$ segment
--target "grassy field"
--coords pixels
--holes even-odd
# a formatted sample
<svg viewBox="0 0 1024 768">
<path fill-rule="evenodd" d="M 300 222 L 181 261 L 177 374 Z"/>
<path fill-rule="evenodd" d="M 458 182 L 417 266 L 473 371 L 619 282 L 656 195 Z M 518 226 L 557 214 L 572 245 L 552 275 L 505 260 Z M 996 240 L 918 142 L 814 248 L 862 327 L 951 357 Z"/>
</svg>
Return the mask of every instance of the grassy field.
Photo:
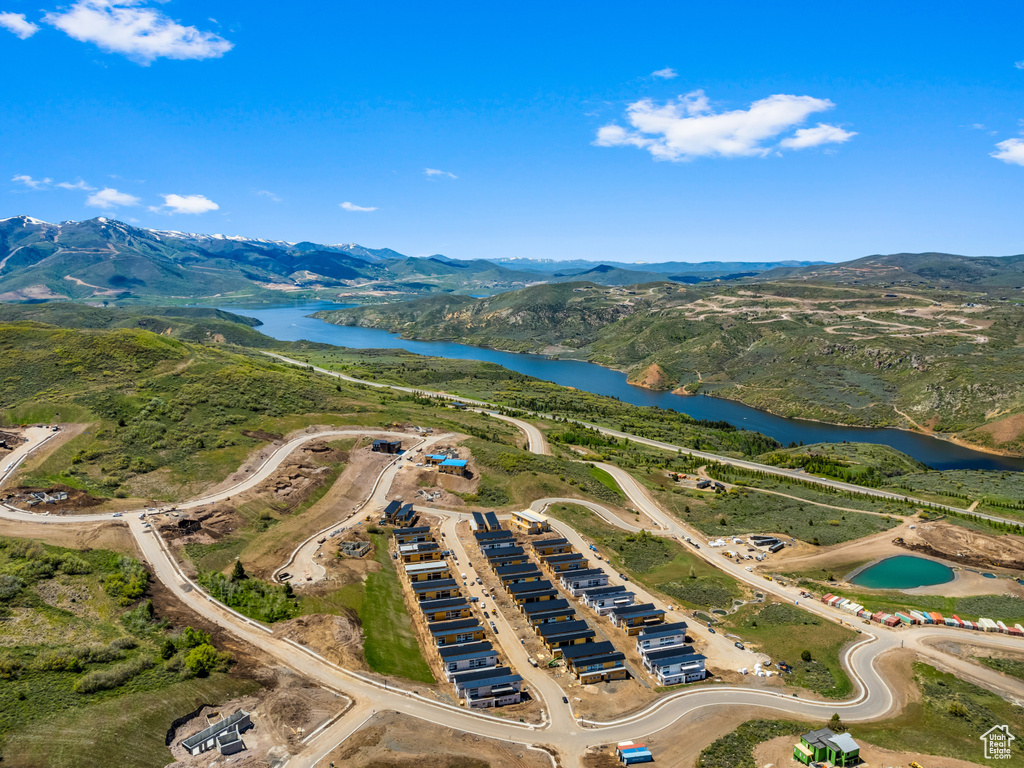
<svg viewBox="0 0 1024 768">
<path fill-rule="evenodd" d="M 475 494 L 462 496 L 467 503 L 495 507 L 526 507 L 538 498 L 580 496 L 615 505 L 622 503 L 623 496 L 611 476 L 585 463 L 548 456 L 537 455 L 513 446 L 473 437 L 463 443 L 472 453 L 475 464 L 482 469 L 479 487 Z"/>
<path fill-rule="evenodd" d="M 441 401 L 396 393 L 371 391 L 365 386 L 329 379 L 303 367 L 276 363 L 255 350 L 219 344 L 199 344 L 133 328 L 77 330 L 0 322 L 0 353 L 14 374 L 0 379 L 0 426 L 55 420 L 89 423 L 89 429 L 40 463 L 30 462 L 19 478 L 27 484 L 46 486 L 61 484 L 85 490 L 97 497 L 133 497 L 174 501 L 188 497 L 236 470 L 245 457 L 267 440 L 251 436 L 261 432 L 283 434 L 311 423 L 381 426 L 393 423 L 428 423 L 436 429 L 451 429 L 496 442 L 514 440 L 515 428 L 484 415 L 448 409 Z"/>
<path fill-rule="evenodd" d="M 331 488 L 347 466 L 350 451 L 356 443 L 354 437 L 327 442 L 330 451 L 306 455 L 301 461 L 317 470 L 327 468 L 315 476 L 315 482 L 310 491 L 298 501 L 282 501 L 264 496 L 237 505 L 236 510 L 241 519 L 239 526 L 230 535 L 211 543 L 193 543 L 186 545 L 185 552 L 199 571 L 222 571 L 232 566 L 235 559 L 240 559 L 247 567 L 255 560 L 262 561 L 268 552 L 289 551 L 307 538 L 310 532 L 323 528 L 333 519 L 334 511 L 321 509 L 315 516 L 309 513 Z"/>
<path fill-rule="evenodd" d="M 154 614 L 152 604 L 144 598 L 149 576 L 139 562 L 109 550 L 74 550 L 21 539 L 0 539 L 0 613 L 4 618 L 4 633 L 0 635 L 0 749 L 5 763 L 24 765 L 64 765 L 68 762 L 46 763 L 46 759 L 70 760 L 73 740 L 82 738 L 81 723 L 108 721 L 109 725 L 94 730 L 109 742 L 115 738 L 115 722 L 124 740 L 123 718 L 111 718 L 110 712 L 124 712 L 125 700 L 144 702 L 150 710 L 165 701 L 159 716 L 167 716 L 157 735 L 160 744 L 169 721 L 192 708 L 171 710 L 179 695 L 192 695 L 216 685 L 236 688 L 251 685 L 223 674 L 229 659 L 217 653 L 204 633 L 170 625 Z M 56 743 L 65 738 L 64 753 L 45 752 L 45 733 L 56 733 Z M 152 754 L 147 764 L 164 765 L 169 756 L 166 751 Z M 106 765 L 97 750 L 85 765 Z M 23 754 L 33 755 L 32 762 L 10 762 Z M 199 657 L 208 652 L 208 667 Z"/>
<path fill-rule="evenodd" d="M 254 692 L 260 688 L 256 682 L 216 672 L 211 677 L 177 682 L 158 690 L 131 693 L 90 706 L 79 706 L 55 716 L 38 718 L 9 736 L 6 746 L 4 763 L 21 768 L 107 768 L 111 766 L 130 766 L 141 768 L 161 768 L 171 760 L 171 754 L 164 742 L 165 733 L 174 719 L 204 704 L 222 702 Z"/>
<path fill-rule="evenodd" d="M 615 480 L 607 471 L 591 465 L 589 471 L 592 476 L 611 491 L 618 496 L 620 500 L 625 498 L 625 497 Z"/>
<path fill-rule="evenodd" d="M 892 720 L 857 725 L 852 731 L 853 736 L 884 748 L 900 751 L 918 751 L 929 754 L 966 760 L 985 765 L 982 742 L 978 737 L 994 725 L 1007 724 L 1014 735 L 1024 732 L 1024 711 L 992 693 L 921 663 L 914 663 L 915 679 L 921 690 L 921 700 L 908 703 L 906 711 L 899 717 Z M 1014 745 L 1014 752 L 1019 755 L 1019 748 Z"/>
<path fill-rule="evenodd" d="M 816 616 L 797 607 L 786 604 L 770 602 L 764 605 L 746 605 L 731 616 L 719 618 L 720 623 L 742 637 L 744 643 L 752 644 L 772 658 L 773 662 L 783 660 L 793 666 L 793 674 L 785 676 L 787 683 L 810 689 L 828 698 L 844 698 L 852 692 L 852 684 L 839 662 L 839 653 L 846 644 L 857 638 L 856 632 Z M 811 661 L 802 661 L 802 652 L 810 651 Z"/>
<path fill-rule="evenodd" d="M 961 508 L 966 508 L 978 501 L 977 510 L 1005 517 L 1024 519 L 1024 488 L 1018 473 L 976 470 L 946 470 L 934 472 L 912 473 L 894 479 L 886 486 L 897 492 L 908 492 L 923 499 Z"/>
<path fill-rule="evenodd" d="M 701 768 L 757 768 L 753 755 L 754 750 L 758 744 L 785 735 L 797 736 L 819 726 L 804 723 L 788 721 L 753 720 L 742 724 L 734 731 L 716 740 L 701 752 L 697 764 Z"/>
<path fill-rule="evenodd" d="M 812 474 L 872 487 L 880 486 L 889 478 L 928 470 L 927 466 L 900 451 L 884 445 L 842 442 L 838 443 L 821 443 L 773 451 L 756 458 L 761 463 L 779 467 L 802 468 Z"/>
<path fill-rule="evenodd" d="M 1024 680 L 1024 661 L 1014 659 L 1010 659 L 989 657 L 978 657 L 977 660 L 990 667 L 1013 677 Z"/>
<path fill-rule="evenodd" d="M 839 510 L 808 502 L 828 499 L 821 502 L 841 506 L 849 506 L 846 501 L 823 494 L 815 494 L 808 489 L 777 485 L 783 493 L 818 497 L 807 501 L 760 492 L 752 488 L 738 488 L 722 495 L 683 491 L 675 493 L 661 481 L 650 486 L 662 489 L 655 497 L 663 506 L 682 520 L 712 537 L 753 533 L 774 533 L 785 534 L 812 544 L 824 546 L 864 537 L 896 526 L 901 521 L 895 517 Z"/>
<path fill-rule="evenodd" d="M 653 590 L 661 593 L 689 608 L 731 607 L 733 599 L 744 597 L 745 589 L 729 575 L 713 567 L 678 542 L 643 532 L 636 534 L 626 533 L 602 521 L 587 509 L 576 505 L 559 504 L 548 507 L 548 513 L 572 526 L 582 534 L 592 539 L 614 567 Z"/>
<path fill-rule="evenodd" d="M 388 539 L 386 534 L 370 534 L 376 550 L 375 557 L 383 568 L 367 575 L 365 581 L 348 585 L 323 597 L 301 598 L 302 613 L 339 613 L 351 610 L 358 615 L 364 635 L 364 655 L 369 668 L 381 674 L 400 677 L 416 682 L 433 683 L 434 679 L 412 627 L 396 569 L 387 549 Z"/>
</svg>

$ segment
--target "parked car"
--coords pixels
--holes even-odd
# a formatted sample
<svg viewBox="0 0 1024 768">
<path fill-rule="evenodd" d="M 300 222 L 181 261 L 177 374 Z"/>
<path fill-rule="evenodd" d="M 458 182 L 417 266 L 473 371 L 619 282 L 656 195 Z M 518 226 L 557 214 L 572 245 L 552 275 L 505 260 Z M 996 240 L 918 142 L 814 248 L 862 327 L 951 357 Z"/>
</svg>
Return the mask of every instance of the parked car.
<svg viewBox="0 0 1024 768">
<path fill-rule="evenodd" d="M 734 645 L 737 648 L 741 650 L 745 650 L 745 646 L 740 642 L 735 642 Z"/>
<path fill-rule="evenodd" d="M 562 697 L 563 703 L 568 704 L 569 702 L 567 697 L 565 696 Z"/>
<path fill-rule="evenodd" d="M 715 634 L 716 632 L 714 628 L 710 627 L 708 627 L 708 631 L 712 634 Z"/>
<path fill-rule="evenodd" d="M 629 577 L 622 573 L 618 573 L 619 577 L 620 578 L 625 581 L 629 581 Z"/>
</svg>

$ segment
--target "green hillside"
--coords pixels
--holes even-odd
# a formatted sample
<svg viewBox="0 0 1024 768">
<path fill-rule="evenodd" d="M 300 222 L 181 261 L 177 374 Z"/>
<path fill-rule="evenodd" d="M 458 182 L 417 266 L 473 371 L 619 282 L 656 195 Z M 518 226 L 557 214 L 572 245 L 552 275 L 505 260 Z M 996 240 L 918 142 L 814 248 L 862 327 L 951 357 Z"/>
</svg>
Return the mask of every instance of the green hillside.
<svg viewBox="0 0 1024 768">
<path fill-rule="evenodd" d="M 886 255 L 875 255 L 837 264 L 779 268 L 763 273 L 760 277 L 768 281 L 781 278 L 856 285 L 918 286 L 931 289 L 954 290 L 972 290 L 985 289 L 1000 292 L 1010 291 L 1019 296 L 1024 284 L 1024 254 L 1000 257 L 969 257 L 958 255 L 932 252 L 916 254 L 906 253 Z"/>
<path fill-rule="evenodd" d="M 758 456 L 757 461 L 779 467 L 801 468 L 812 474 L 829 477 L 861 485 L 874 486 L 881 485 L 886 479 L 929 470 L 926 465 L 899 451 L 888 446 L 869 443 L 820 443 L 778 450 Z"/>
<path fill-rule="evenodd" d="M 68 302 L 54 302 L 35 304 L 0 304 L 0 321 L 9 323 L 29 321 L 66 328 L 108 330 L 130 328 L 145 330 L 186 341 L 231 343 L 249 347 L 263 347 L 275 344 L 273 340 L 254 330 L 260 323 L 255 319 L 216 309 L 192 307 L 152 308 L 117 308 L 97 307 Z"/>
<path fill-rule="evenodd" d="M 1024 310 L 1017 303 L 979 294 L 939 290 L 862 287 L 785 282 L 683 286 L 664 282 L 620 288 L 583 283 L 538 286 L 485 299 L 439 297 L 399 304 L 317 313 L 329 322 L 377 327 L 418 339 L 445 339 L 509 350 L 536 352 L 587 360 L 615 368 L 654 388 L 708 393 L 737 400 L 780 415 L 856 425 L 916 428 L 953 435 L 969 443 L 1013 453 L 1024 452 L 1024 382 L 1018 374 L 1024 347 Z"/>
</svg>

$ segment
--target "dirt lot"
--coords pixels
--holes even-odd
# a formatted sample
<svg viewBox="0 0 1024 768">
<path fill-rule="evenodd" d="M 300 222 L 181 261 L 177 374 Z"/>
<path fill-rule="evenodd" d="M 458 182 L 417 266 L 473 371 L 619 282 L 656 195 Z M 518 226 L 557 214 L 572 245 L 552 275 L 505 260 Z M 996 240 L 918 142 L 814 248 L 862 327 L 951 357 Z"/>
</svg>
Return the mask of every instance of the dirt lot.
<svg viewBox="0 0 1024 768">
<path fill-rule="evenodd" d="M 944 652 L 972 662 L 981 657 L 997 658 L 1018 661 L 1022 658 L 1019 652 L 987 646 L 980 646 L 967 642 L 944 640 L 928 644 Z"/>
<path fill-rule="evenodd" d="M 940 521 L 918 524 L 914 531 L 909 531 L 903 538 L 908 545 L 926 547 L 929 553 L 953 562 L 987 568 L 1004 568 L 1016 571 L 1024 570 L 1024 537 L 1007 534 L 996 535 L 968 529 Z"/>
<path fill-rule="evenodd" d="M 756 566 L 756 572 L 808 571 L 819 568 L 832 572 L 841 579 L 857 565 L 885 558 L 914 552 L 941 559 L 953 566 L 961 565 L 955 582 L 907 591 L 913 594 L 940 594 L 946 596 L 961 596 L 1000 593 L 1008 593 L 1024 597 L 1024 589 L 1011 579 L 987 579 L 967 569 L 978 568 L 988 571 L 1001 571 L 1008 575 L 1018 575 L 1019 571 L 1009 568 L 998 568 L 997 564 L 1024 564 L 1024 537 L 1005 534 L 996 535 L 971 530 L 945 522 L 923 522 L 915 518 L 894 529 L 855 541 L 822 548 L 800 543 L 782 553 L 768 565 Z"/>
<path fill-rule="evenodd" d="M 946 757 L 937 757 L 915 752 L 895 752 L 877 747 L 858 739 L 861 758 L 872 768 L 902 768 L 915 762 L 924 768 L 979 768 L 979 764 Z M 784 736 L 760 744 L 754 751 L 755 765 L 761 768 L 772 766 L 779 768 L 795 767 L 801 765 L 793 757 L 793 745 L 798 742 L 798 737 Z M 855 727 L 852 733 L 856 739 Z"/>
<path fill-rule="evenodd" d="M 357 447 L 344 451 L 324 441 L 313 441 L 302 446 L 292 453 L 273 475 L 257 486 L 212 507 L 177 518 L 167 518 L 160 530 L 168 540 L 178 545 L 189 543 L 214 543 L 244 528 L 249 539 L 241 556 L 247 570 L 255 576 L 266 578 L 287 559 L 296 545 L 313 532 L 346 515 L 363 499 L 390 457 Z M 345 463 L 344 470 L 322 497 L 298 515 L 294 512 L 327 482 L 331 468 Z M 266 528 L 259 534 L 250 528 L 262 525 Z"/>
<path fill-rule="evenodd" d="M 633 740 L 647 745 L 652 751 L 656 765 L 672 766 L 672 768 L 690 768 L 695 765 L 701 751 L 716 739 L 733 730 L 745 721 L 758 718 L 771 718 L 779 716 L 776 711 L 751 707 L 724 707 L 712 709 L 702 709 L 684 718 L 670 727 L 649 736 L 637 736 Z M 622 765 L 614 758 L 615 744 L 608 744 L 597 747 L 588 752 L 583 761 L 586 768 L 611 768 Z M 686 738 L 679 738 L 685 732 Z M 765 764 L 758 762 L 759 767 Z"/>
<path fill-rule="evenodd" d="M 657 764 L 669 765 L 675 768 L 691 768 L 696 765 L 700 752 L 718 738 L 732 731 L 743 722 L 756 718 L 779 719 L 779 711 L 752 707 L 724 707 L 712 709 L 702 708 L 670 727 L 651 735 L 634 738 L 650 746 Z M 919 690 L 912 683 L 912 666 L 915 656 L 911 650 L 897 650 L 884 655 L 879 661 L 880 673 L 896 686 L 896 695 L 906 701 L 916 699 Z M 604 745 L 603 749 L 595 749 L 585 757 L 584 764 L 589 768 L 611 768 L 616 765 L 613 745 Z M 787 737 L 788 752 L 768 758 L 758 755 L 755 764 L 759 768 L 796 768 L 797 764 L 791 761 L 793 738 Z M 927 768 L 967 768 L 968 764 L 955 762 L 936 764 L 933 760 L 920 763 Z M 906 765 L 907 763 L 869 761 L 871 768 Z M 689 738 L 679 738 L 684 732 Z"/>
<path fill-rule="evenodd" d="M 323 558 L 318 558 L 317 562 L 325 568 L 327 581 L 332 582 L 328 585 L 332 590 L 365 579 L 367 574 L 381 570 L 382 565 L 375 559 L 376 554 L 375 547 L 371 544 L 370 550 L 361 557 L 341 555 L 340 544 L 344 541 L 369 541 L 370 537 L 362 526 L 347 531 L 342 535 L 330 539 L 318 548 L 317 552 L 323 554 Z M 306 595 L 310 589 L 316 590 L 315 586 L 302 591 Z M 302 583 L 295 583 L 296 588 L 302 587 Z"/>
<path fill-rule="evenodd" d="M 172 765 L 184 768 L 204 768 L 215 763 L 236 768 L 263 768 L 276 758 L 281 759 L 300 750 L 302 736 L 311 732 L 325 722 L 339 715 L 351 705 L 348 700 L 318 686 L 311 685 L 293 674 L 283 671 L 278 674 L 276 687 L 256 695 L 202 709 L 190 720 L 176 729 L 170 749 L 175 759 Z M 243 709 L 251 714 L 254 727 L 242 735 L 246 750 L 240 754 L 226 758 L 210 753 L 192 757 L 181 746 L 181 741 L 238 710 Z"/>
<path fill-rule="evenodd" d="M 488 768 L 550 768 L 552 759 L 545 752 L 529 749 L 523 745 L 482 738 L 391 712 L 376 714 L 339 747 L 330 753 L 322 762 L 324 766 L 331 764 L 353 768 L 372 766 L 378 768 Z"/>
<path fill-rule="evenodd" d="M 126 525 L 113 525 L 107 522 L 72 524 L 50 524 L 43 522 L 25 522 L 5 520 L 2 529 L 2 535 L 9 537 L 38 539 L 54 545 L 78 549 L 108 549 L 138 555 L 133 538 Z"/>
<path fill-rule="evenodd" d="M 479 482 L 479 477 L 467 478 L 439 473 L 436 468 L 422 467 L 407 464 L 396 476 L 391 488 L 391 496 L 417 503 L 426 503 L 430 505 L 448 509 L 458 509 L 467 505 L 456 493 L 475 493 Z M 441 494 L 428 502 L 423 494 Z M 468 458 L 468 451 L 463 447 L 459 452 L 464 458 Z"/>
<path fill-rule="evenodd" d="M 300 617 L 275 625 L 275 635 L 291 639 L 302 643 L 336 664 L 351 669 L 367 669 L 362 650 L 363 643 L 362 632 L 357 617 L 315 614 Z"/>
</svg>

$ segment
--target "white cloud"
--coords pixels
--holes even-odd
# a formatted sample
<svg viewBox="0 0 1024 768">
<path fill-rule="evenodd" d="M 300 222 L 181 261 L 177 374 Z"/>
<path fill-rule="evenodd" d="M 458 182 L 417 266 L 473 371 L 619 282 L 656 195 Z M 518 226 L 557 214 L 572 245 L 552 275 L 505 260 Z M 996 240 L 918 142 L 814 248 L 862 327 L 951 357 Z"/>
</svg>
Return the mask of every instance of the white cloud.
<svg viewBox="0 0 1024 768">
<path fill-rule="evenodd" d="M 1015 62 L 1014 66 L 1018 69 L 1024 69 L 1024 60 L 1019 61 Z"/>
<path fill-rule="evenodd" d="M 779 144 L 780 147 L 790 149 L 801 149 L 819 146 L 823 144 L 836 143 L 844 143 L 857 134 L 831 124 L 819 123 L 816 127 L 798 129 L 793 136 L 782 140 Z"/>
<path fill-rule="evenodd" d="M 49 178 L 37 179 L 27 175 L 20 174 L 12 177 L 11 181 L 19 183 L 31 189 L 36 190 L 44 189 L 52 183 L 52 179 Z"/>
<path fill-rule="evenodd" d="M 376 211 L 378 207 L 363 207 L 346 201 L 339 204 L 341 208 L 347 211 L 360 212 L 369 212 Z"/>
<path fill-rule="evenodd" d="M 86 203 L 88 206 L 109 209 L 116 207 L 127 206 L 135 206 L 140 204 L 141 200 L 134 196 L 109 187 L 98 191 L 88 196 Z"/>
<path fill-rule="evenodd" d="M 67 190 L 93 191 L 97 188 L 91 186 L 84 182 L 85 181 L 80 179 L 75 182 L 59 182 L 54 185 L 58 187 Z"/>
<path fill-rule="evenodd" d="M 9 12 L 0 13 L 0 26 L 8 30 L 23 40 L 29 38 L 41 29 L 37 24 L 27 21 L 25 14 Z"/>
<path fill-rule="evenodd" d="M 655 78 L 666 79 L 672 79 L 677 77 L 678 73 L 672 67 L 668 67 L 652 72 L 651 76 Z"/>
<path fill-rule="evenodd" d="M 212 211 L 219 210 L 219 205 L 203 195 L 196 194 L 188 195 L 169 194 L 163 196 L 165 203 L 161 206 L 150 206 L 149 210 L 156 213 L 177 214 L 200 214 Z"/>
<path fill-rule="evenodd" d="M 266 190 L 258 190 L 253 193 L 258 196 L 266 198 L 274 202 L 281 202 L 281 198 L 273 192 Z"/>
<path fill-rule="evenodd" d="M 424 168 L 424 174 L 428 177 L 446 177 L 452 179 L 457 179 L 458 177 L 454 174 L 450 172 L 442 170 L 430 168 Z"/>
<path fill-rule="evenodd" d="M 778 143 L 777 139 L 805 121 L 809 115 L 834 108 L 831 100 L 802 96 L 778 94 L 753 102 L 748 109 L 716 112 L 702 89 L 659 105 L 647 98 L 628 105 L 626 117 L 634 131 L 615 124 L 602 127 L 593 143 L 598 146 L 632 146 L 647 150 L 658 160 L 685 161 L 700 157 L 762 157 L 779 148 L 795 149 L 848 140 L 853 134 L 833 126 L 821 124 L 815 128 L 800 130 Z"/>
<path fill-rule="evenodd" d="M 993 157 L 1004 162 L 1024 166 L 1024 139 L 1014 138 L 997 143 L 996 146 L 997 150 L 989 154 Z"/>
<path fill-rule="evenodd" d="M 44 20 L 76 40 L 93 43 L 105 51 L 123 54 L 140 64 L 147 65 L 157 58 L 184 59 L 203 59 L 219 57 L 231 49 L 233 44 L 216 34 L 180 24 L 156 9 L 143 6 L 144 0 L 79 0 L 65 10 L 47 13 Z"/>
</svg>

